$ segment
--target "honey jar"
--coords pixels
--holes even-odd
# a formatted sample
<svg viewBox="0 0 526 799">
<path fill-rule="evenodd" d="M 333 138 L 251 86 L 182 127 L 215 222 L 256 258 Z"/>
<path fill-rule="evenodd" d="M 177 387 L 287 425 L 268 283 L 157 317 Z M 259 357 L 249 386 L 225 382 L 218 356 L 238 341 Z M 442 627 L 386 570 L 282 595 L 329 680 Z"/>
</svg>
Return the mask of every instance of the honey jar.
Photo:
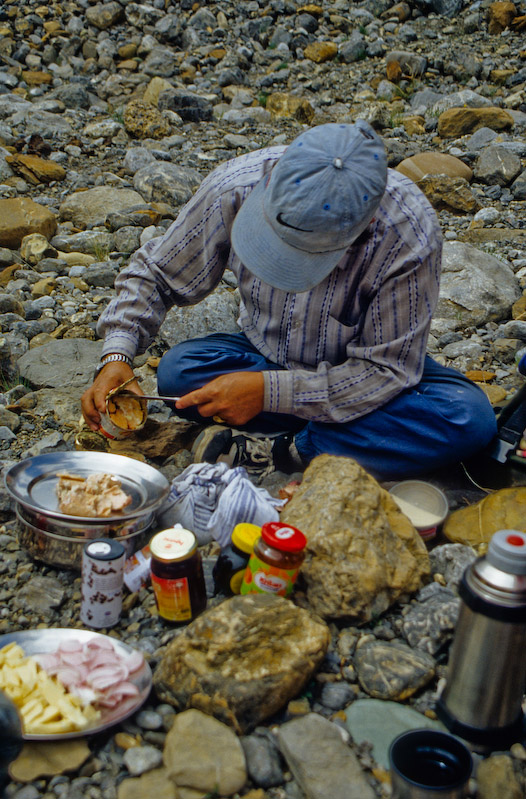
<svg viewBox="0 0 526 799">
<path fill-rule="evenodd" d="M 241 585 L 246 568 L 256 540 L 261 535 L 261 527 L 250 523 L 239 523 L 233 529 L 230 544 L 221 550 L 213 570 L 214 588 L 215 594 L 222 593 L 228 596 L 240 593 Z"/>
<path fill-rule="evenodd" d="M 270 593 L 282 596 L 287 596 L 291 594 L 301 566 L 305 556 L 305 549 L 307 542 L 305 535 L 298 529 L 280 522 L 268 522 L 261 527 L 261 535 L 255 543 L 253 552 L 246 568 L 240 590 L 240 594 L 259 593 Z"/>
<path fill-rule="evenodd" d="M 152 584 L 159 616 L 171 622 L 182 624 L 190 622 L 206 608 L 207 601 L 206 590 L 201 557 L 195 535 L 180 524 L 155 534 L 149 543 L 151 558 L 150 567 Z"/>
</svg>

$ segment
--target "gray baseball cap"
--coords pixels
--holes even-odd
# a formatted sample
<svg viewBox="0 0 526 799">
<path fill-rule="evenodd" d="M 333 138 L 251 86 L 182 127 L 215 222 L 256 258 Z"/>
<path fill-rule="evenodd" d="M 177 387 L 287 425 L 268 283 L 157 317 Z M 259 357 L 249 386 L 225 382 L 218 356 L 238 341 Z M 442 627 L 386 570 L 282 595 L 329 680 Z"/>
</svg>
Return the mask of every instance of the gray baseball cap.
<svg viewBox="0 0 526 799">
<path fill-rule="evenodd" d="M 290 144 L 276 163 L 271 173 L 257 183 L 237 213 L 232 230 L 232 245 L 236 254 L 249 271 L 265 282 L 277 288 L 292 292 L 308 291 L 326 278 L 339 262 L 350 245 L 365 229 L 371 221 L 384 193 L 387 180 L 387 159 L 383 141 L 363 119 L 353 124 L 328 123 L 306 130 Z"/>
</svg>

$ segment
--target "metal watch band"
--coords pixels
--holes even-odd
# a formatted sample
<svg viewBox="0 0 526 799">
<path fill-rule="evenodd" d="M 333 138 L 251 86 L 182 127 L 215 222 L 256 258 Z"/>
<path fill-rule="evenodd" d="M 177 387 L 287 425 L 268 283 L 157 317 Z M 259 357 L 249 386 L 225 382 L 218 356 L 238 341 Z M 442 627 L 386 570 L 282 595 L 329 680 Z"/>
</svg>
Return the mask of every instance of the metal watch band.
<svg viewBox="0 0 526 799">
<path fill-rule="evenodd" d="M 100 363 L 97 366 L 94 372 L 93 380 L 95 380 L 98 375 L 103 368 L 109 363 L 114 362 L 126 362 L 131 368 L 132 364 L 131 359 L 127 356 L 123 354 L 119 353 L 114 353 L 109 355 L 103 356 Z"/>
<path fill-rule="evenodd" d="M 113 353 L 102 357 L 101 360 L 102 365 L 106 365 L 107 363 L 121 361 L 126 363 L 131 367 L 132 362 L 129 357 L 121 353 Z"/>
</svg>

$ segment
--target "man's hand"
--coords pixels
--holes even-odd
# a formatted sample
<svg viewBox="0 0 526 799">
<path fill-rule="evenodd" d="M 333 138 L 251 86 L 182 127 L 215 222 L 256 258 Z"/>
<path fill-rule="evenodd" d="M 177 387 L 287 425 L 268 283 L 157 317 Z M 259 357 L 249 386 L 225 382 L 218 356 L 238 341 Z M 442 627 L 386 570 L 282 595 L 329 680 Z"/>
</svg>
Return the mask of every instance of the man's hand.
<svg viewBox="0 0 526 799">
<path fill-rule="evenodd" d="M 94 431 L 98 431 L 100 424 L 100 413 L 105 411 L 105 403 L 107 395 L 112 389 L 116 388 L 126 381 L 133 377 L 133 369 L 124 362 L 117 361 L 108 363 L 99 373 L 91 387 L 86 390 L 82 396 L 81 403 L 83 415 L 89 428 Z M 144 394 L 136 381 L 129 384 L 126 388 L 140 395 Z"/>
<path fill-rule="evenodd" d="M 219 376 L 195 391 L 190 392 L 179 399 L 175 405 L 179 409 L 196 406 L 200 414 L 204 417 L 218 416 L 232 426 L 243 425 L 263 410 L 264 386 L 263 373 L 246 371 L 227 374 Z"/>
</svg>

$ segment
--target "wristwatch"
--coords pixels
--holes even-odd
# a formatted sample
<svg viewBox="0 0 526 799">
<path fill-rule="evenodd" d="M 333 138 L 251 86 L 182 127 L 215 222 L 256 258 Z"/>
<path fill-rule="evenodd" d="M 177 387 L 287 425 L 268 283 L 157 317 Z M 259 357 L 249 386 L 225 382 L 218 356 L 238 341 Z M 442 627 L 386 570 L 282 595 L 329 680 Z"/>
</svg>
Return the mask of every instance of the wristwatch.
<svg viewBox="0 0 526 799">
<path fill-rule="evenodd" d="M 97 377 L 100 372 L 108 363 L 115 362 L 123 362 L 127 364 L 132 368 L 132 360 L 127 356 L 121 353 L 113 353 L 102 357 L 100 364 L 96 368 L 94 373 L 93 380 Z"/>
</svg>

